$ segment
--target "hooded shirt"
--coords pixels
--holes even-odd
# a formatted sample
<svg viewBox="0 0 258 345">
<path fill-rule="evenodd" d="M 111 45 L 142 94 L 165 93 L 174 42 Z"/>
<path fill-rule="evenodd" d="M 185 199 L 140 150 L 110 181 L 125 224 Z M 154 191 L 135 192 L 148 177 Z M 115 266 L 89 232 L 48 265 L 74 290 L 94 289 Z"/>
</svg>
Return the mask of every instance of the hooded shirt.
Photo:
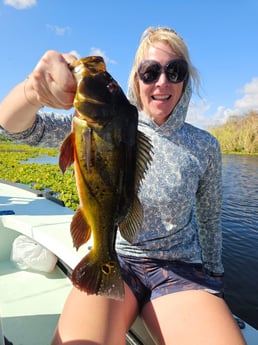
<svg viewBox="0 0 258 345">
<path fill-rule="evenodd" d="M 221 159 L 220 147 L 216 139 L 206 131 L 197 128 L 185 122 L 191 95 L 191 87 L 189 82 L 184 93 L 168 119 L 163 125 L 159 126 L 144 113 L 140 111 L 138 129 L 146 134 L 151 140 L 153 147 L 153 158 L 141 186 L 139 196 L 144 212 L 144 222 L 132 244 L 122 238 L 118 231 L 116 250 L 119 254 L 124 255 L 190 262 L 197 263 L 202 262 L 205 269 L 216 274 L 224 273 L 221 258 L 222 241 L 220 217 L 222 194 Z M 35 122 L 32 127 L 22 132 L 10 135 L 11 139 L 21 141 L 31 145 L 58 147 L 66 135 L 70 132 L 72 115 L 44 112 L 37 113 Z"/>
<path fill-rule="evenodd" d="M 221 274 L 223 270 L 221 259 L 222 240 L 220 218 L 222 194 L 221 159 L 220 147 L 216 139 L 206 131 L 197 128 L 185 122 L 191 95 L 191 88 L 189 83 L 183 95 L 166 122 L 160 126 L 153 121 L 144 113 L 140 111 L 138 129 L 146 134 L 151 140 L 153 147 L 153 159 L 142 183 L 139 198 L 144 210 L 144 221 L 134 242 L 130 244 L 119 235 L 117 239 L 116 249 L 119 254 L 132 256 L 171 260 L 177 260 L 187 262 L 202 262 L 206 269 L 214 273 Z"/>
</svg>

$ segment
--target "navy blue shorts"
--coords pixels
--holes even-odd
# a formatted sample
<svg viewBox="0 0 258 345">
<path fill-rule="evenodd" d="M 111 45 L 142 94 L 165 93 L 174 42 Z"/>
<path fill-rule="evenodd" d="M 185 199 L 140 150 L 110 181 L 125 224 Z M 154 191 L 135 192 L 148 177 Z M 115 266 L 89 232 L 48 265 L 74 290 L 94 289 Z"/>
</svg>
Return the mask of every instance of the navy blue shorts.
<svg viewBox="0 0 258 345">
<path fill-rule="evenodd" d="M 204 290 L 220 297 L 223 297 L 223 283 L 222 281 L 208 275 L 203 271 L 202 264 L 194 263 L 188 263 L 177 261 L 172 261 L 124 256 L 119 255 L 119 260 L 123 279 L 133 292 L 138 302 L 140 311 L 144 305 L 149 301 L 161 296 L 172 293 L 189 290 Z"/>
</svg>

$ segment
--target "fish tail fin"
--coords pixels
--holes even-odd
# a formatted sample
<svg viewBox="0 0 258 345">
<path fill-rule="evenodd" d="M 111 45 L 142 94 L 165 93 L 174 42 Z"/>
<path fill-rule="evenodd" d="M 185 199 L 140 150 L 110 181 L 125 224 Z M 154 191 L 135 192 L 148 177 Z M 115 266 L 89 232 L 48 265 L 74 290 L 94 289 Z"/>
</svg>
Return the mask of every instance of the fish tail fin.
<svg viewBox="0 0 258 345">
<path fill-rule="evenodd" d="M 103 296 L 117 300 L 124 300 L 124 283 L 121 274 L 119 262 L 118 262 L 116 257 L 105 260 L 102 258 L 97 258 L 94 252 L 90 251 L 78 264 L 73 271 L 72 276 L 72 281 L 75 286 L 82 291 L 84 291 L 89 294 L 94 294 Z"/>
</svg>

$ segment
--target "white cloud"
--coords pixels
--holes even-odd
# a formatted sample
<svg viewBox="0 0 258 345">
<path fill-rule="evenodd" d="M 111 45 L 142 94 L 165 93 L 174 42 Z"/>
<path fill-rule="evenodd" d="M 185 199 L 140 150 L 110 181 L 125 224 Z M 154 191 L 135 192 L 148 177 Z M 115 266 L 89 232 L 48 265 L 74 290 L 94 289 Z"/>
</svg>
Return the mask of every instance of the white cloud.
<svg viewBox="0 0 258 345">
<path fill-rule="evenodd" d="M 111 59 L 107 56 L 105 52 L 98 48 L 92 47 L 90 50 L 90 55 L 101 56 L 102 56 L 105 61 L 105 63 L 116 64 L 116 61 Z"/>
<path fill-rule="evenodd" d="M 207 120 L 207 115 L 204 114 L 209 110 L 210 107 L 208 103 L 203 99 L 194 100 L 192 99 L 190 103 L 189 108 L 187 115 L 186 121 L 198 127 L 200 127 L 204 128 Z"/>
<path fill-rule="evenodd" d="M 244 85 L 243 89 L 239 90 L 238 92 L 244 94 L 242 98 L 236 101 L 234 105 L 236 109 L 243 110 L 243 111 L 254 110 L 258 110 L 258 77 L 254 78 L 253 78 L 251 82 Z"/>
<path fill-rule="evenodd" d="M 5 0 L 3 1 L 5 5 L 8 5 L 15 8 L 16 9 L 20 10 L 28 8 L 36 5 L 37 1 L 35 0 Z"/>
<path fill-rule="evenodd" d="M 61 36 L 67 33 L 69 34 L 71 32 L 71 28 L 69 26 L 61 27 L 57 25 L 47 24 L 46 25 L 47 29 L 48 29 L 54 32 L 56 35 Z"/>
<path fill-rule="evenodd" d="M 215 112 L 211 115 L 207 115 L 207 113 L 211 108 L 208 102 L 204 99 L 196 101 L 191 101 L 186 121 L 200 128 L 210 128 L 214 126 L 219 126 L 224 124 L 232 116 L 240 116 L 251 111 L 258 111 L 258 77 L 254 78 L 241 89 L 236 91 L 239 95 L 240 92 L 243 96 L 235 101 L 232 108 L 227 108 L 224 106 L 218 106 Z"/>
<path fill-rule="evenodd" d="M 225 120 L 229 117 L 228 116 L 227 112 L 223 106 L 219 106 L 214 114 L 210 115 L 207 114 L 210 108 L 210 106 L 207 102 L 207 101 L 203 99 L 197 102 L 191 102 L 189 108 L 186 120 L 189 124 L 190 123 L 195 126 L 200 128 L 207 129 L 212 127 L 221 125 L 227 121 Z"/>
</svg>

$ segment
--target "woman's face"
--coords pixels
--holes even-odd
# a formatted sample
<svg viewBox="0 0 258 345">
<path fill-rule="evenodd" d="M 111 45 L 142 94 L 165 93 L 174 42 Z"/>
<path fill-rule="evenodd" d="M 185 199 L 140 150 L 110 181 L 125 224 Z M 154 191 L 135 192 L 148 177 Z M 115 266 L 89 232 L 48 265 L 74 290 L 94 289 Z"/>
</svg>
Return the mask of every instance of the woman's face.
<svg viewBox="0 0 258 345">
<path fill-rule="evenodd" d="M 142 110 L 155 122 L 159 125 L 161 125 L 166 122 L 170 114 L 178 102 L 182 94 L 183 88 L 183 82 L 177 83 L 177 84 L 169 82 L 163 70 L 160 76 L 156 81 L 151 84 L 146 84 L 141 80 L 139 78 L 139 87 L 140 97 L 142 104 Z M 151 46 L 146 53 L 143 60 L 154 60 L 158 62 L 163 66 L 165 66 L 171 60 L 179 58 L 171 49 L 168 45 L 160 42 L 156 42 L 155 46 Z"/>
</svg>

